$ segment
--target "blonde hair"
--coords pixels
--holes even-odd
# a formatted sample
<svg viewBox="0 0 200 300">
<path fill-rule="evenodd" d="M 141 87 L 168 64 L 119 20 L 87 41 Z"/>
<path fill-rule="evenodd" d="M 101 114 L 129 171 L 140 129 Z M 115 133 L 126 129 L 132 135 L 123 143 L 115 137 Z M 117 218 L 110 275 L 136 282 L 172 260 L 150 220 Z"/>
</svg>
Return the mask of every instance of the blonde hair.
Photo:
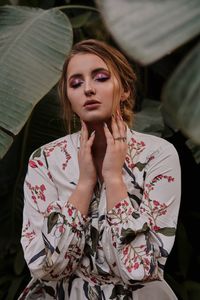
<svg viewBox="0 0 200 300">
<path fill-rule="evenodd" d="M 128 61 L 122 53 L 113 47 L 105 43 L 105 42 L 93 39 L 89 39 L 78 42 L 74 45 L 70 53 L 66 59 L 64 63 L 61 77 L 58 84 L 58 90 L 59 96 L 63 110 L 63 117 L 66 124 L 69 132 L 71 132 L 71 125 L 73 113 L 70 102 L 67 96 L 67 71 L 68 65 L 72 57 L 77 54 L 84 53 L 82 54 L 89 53 L 94 54 L 100 57 L 106 64 L 109 70 L 116 78 L 120 86 L 115 86 L 114 91 L 113 112 L 115 111 L 117 106 L 119 102 L 122 104 L 121 108 L 121 112 L 124 120 L 128 126 L 132 126 L 134 113 L 133 112 L 135 101 L 135 90 L 136 76 L 131 66 Z M 129 92 L 128 98 L 124 100 L 120 102 L 120 97 L 122 91 Z"/>
</svg>

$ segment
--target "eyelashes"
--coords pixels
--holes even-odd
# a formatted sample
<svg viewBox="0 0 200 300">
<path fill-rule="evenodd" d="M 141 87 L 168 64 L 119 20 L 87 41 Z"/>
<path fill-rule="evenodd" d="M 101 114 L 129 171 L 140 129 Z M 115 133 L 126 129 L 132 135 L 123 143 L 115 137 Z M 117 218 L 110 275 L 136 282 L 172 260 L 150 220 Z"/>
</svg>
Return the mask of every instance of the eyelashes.
<svg viewBox="0 0 200 300">
<path fill-rule="evenodd" d="M 101 81 L 105 81 L 109 79 L 110 77 L 110 76 L 103 73 L 101 73 L 97 74 L 94 78 L 94 80 Z"/>
<path fill-rule="evenodd" d="M 110 79 L 110 76 L 109 75 L 105 75 L 105 74 L 100 73 L 98 74 L 94 77 L 94 81 L 103 82 L 104 82 Z M 73 80 L 70 83 L 70 87 L 74 89 L 75 89 L 81 86 L 84 81 L 85 80 L 79 79 L 81 78 L 77 78 Z"/>
<path fill-rule="evenodd" d="M 78 80 L 74 80 L 76 81 L 72 81 L 70 84 L 70 87 L 75 89 L 76 88 L 77 88 L 84 82 L 81 80 L 82 81 Z"/>
</svg>

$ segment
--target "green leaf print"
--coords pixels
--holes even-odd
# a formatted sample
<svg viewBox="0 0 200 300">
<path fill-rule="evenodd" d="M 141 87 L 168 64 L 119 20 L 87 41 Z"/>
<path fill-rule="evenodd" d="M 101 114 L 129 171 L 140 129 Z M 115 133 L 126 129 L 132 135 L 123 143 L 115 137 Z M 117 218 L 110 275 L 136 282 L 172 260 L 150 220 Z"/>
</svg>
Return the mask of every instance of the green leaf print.
<svg viewBox="0 0 200 300">
<path fill-rule="evenodd" d="M 106 272 L 102 269 L 96 264 L 96 269 L 97 267 L 98 274 L 105 276 L 111 275 L 110 274 Z"/>
<path fill-rule="evenodd" d="M 133 212 L 132 214 L 133 218 L 138 219 L 140 216 L 140 214 L 136 212 Z"/>
<path fill-rule="evenodd" d="M 85 243 L 84 252 L 87 257 L 94 256 L 94 253 L 92 249 L 89 244 Z"/>
<path fill-rule="evenodd" d="M 159 247 L 160 251 L 162 257 L 168 257 L 169 254 L 168 254 L 167 250 L 162 247 Z"/>
<path fill-rule="evenodd" d="M 163 227 L 165 228 L 161 228 L 156 231 L 166 236 L 174 236 L 176 231 L 176 228 L 172 227 Z"/>
<path fill-rule="evenodd" d="M 101 299 L 101 291 L 99 286 L 90 286 L 85 280 L 83 287 L 84 292 L 87 299 L 90 300 L 97 300 Z"/>
<path fill-rule="evenodd" d="M 50 214 L 48 218 L 47 224 L 48 230 L 48 234 L 50 233 L 52 229 L 57 223 L 59 215 L 57 212 L 54 212 Z"/>
<path fill-rule="evenodd" d="M 98 231 L 95 227 L 91 226 L 91 233 L 92 247 L 93 251 L 96 252 L 98 242 L 99 238 L 99 233 Z"/>
<path fill-rule="evenodd" d="M 41 148 L 38 148 L 33 154 L 33 159 L 37 158 L 41 156 Z"/>
<path fill-rule="evenodd" d="M 121 239 L 121 243 L 124 244 L 128 244 L 132 241 L 133 241 L 136 236 L 137 235 L 141 233 L 148 233 L 150 229 L 149 228 L 147 223 L 145 223 L 142 228 L 143 229 L 140 229 L 136 231 L 134 231 L 130 228 L 126 229 L 122 228 L 121 235 L 122 236 Z"/>
<path fill-rule="evenodd" d="M 121 299 L 126 300 L 131 299 L 129 298 L 133 295 L 132 294 L 131 290 L 129 290 L 122 285 L 116 284 L 118 285 L 115 285 L 112 291 L 112 293 L 109 299 Z M 123 298 L 119 296 L 124 296 Z"/>
<path fill-rule="evenodd" d="M 147 163 L 145 163 L 137 162 L 135 166 L 140 170 L 138 171 L 142 171 L 145 167 Z"/>
<path fill-rule="evenodd" d="M 44 286 L 43 288 L 47 294 L 54 298 L 55 298 L 55 293 L 54 289 L 50 286 Z"/>
<path fill-rule="evenodd" d="M 113 288 L 112 293 L 109 299 L 116 299 L 117 295 L 117 293 L 115 289 L 116 288 Z"/>
<path fill-rule="evenodd" d="M 122 228 L 121 235 L 122 235 L 121 239 L 121 243 L 123 244 L 127 244 L 134 240 L 134 239 L 136 236 L 135 230 L 134 232 L 131 228 L 126 229 Z"/>
</svg>

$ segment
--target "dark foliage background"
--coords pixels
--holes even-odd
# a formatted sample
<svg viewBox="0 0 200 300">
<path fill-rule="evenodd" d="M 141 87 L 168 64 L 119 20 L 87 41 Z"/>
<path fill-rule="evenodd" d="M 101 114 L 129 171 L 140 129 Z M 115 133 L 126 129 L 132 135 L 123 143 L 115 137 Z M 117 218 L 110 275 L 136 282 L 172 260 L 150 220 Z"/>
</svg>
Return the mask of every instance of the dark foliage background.
<svg viewBox="0 0 200 300">
<path fill-rule="evenodd" d="M 28 159 L 31 153 L 40 146 L 66 134 L 63 124 L 56 87 L 55 85 L 44 98 L 37 104 L 21 132 L 15 137 L 12 145 L 7 153 L 0 161 L 0 199 L 1 203 L 0 216 L 0 300 L 15 300 L 31 278 L 24 259 L 20 243 L 23 203 L 23 183 L 27 168 Z M 174 144 L 179 154 L 182 170 L 182 195 L 177 234 L 174 246 L 167 262 L 165 275 L 166 279 L 177 295 L 180 300 L 195 300 L 200 299 L 200 247 L 198 241 L 200 218 L 199 184 L 200 172 L 200 160 L 196 158 L 195 154 L 188 145 L 188 137 L 184 136 L 179 130 L 175 130 L 163 115 L 161 124 L 154 124 L 154 118 L 149 115 L 151 122 L 149 127 L 149 121 L 140 129 L 143 131 L 158 134 Z M 186 55 L 193 46 L 199 41 L 199 37 L 193 39 L 167 56 L 148 66 L 144 67 L 130 60 L 138 76 L 137 99 L 135 108 L 136 118 L 145 110 L 144 105 L 145 100 L 152 100 L 159 105 L 161 100 L 162 88 L 178 64 Z M 82 15 L 83 10 L 74 8 L 68 11 L 68 16 L 73 25 L 74 42 L 86 38 L 92 37 L 105 40 L 118 48 L 116 43 L 102 23 L 100 15 L 94 12 L 89 19 L 80 26 L 76 26 L 76 17 Z M 46 9 L 63 5 L 84 5 L 96 8 L 94 1 L 52 1 L 26 1 L 22 1 L 1 1 L 0 5 L 10 4 L 32 6 Z"/>
</svg>

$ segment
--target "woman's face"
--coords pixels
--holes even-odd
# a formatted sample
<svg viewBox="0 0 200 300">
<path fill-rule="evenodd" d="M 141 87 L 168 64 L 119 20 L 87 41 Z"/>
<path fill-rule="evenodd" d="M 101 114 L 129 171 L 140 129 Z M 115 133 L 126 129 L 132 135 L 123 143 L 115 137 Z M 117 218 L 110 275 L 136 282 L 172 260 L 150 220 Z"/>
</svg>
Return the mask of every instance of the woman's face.
<svg viewBox="0 0 200 300">
<path fill-rule="evenodd" d="M 72 109 L 80 118 L 86 122 L 95 122 L 104 121 L 110 118 L 112 114 L 112 109 L 114 94 L 115 86 L 119 86 L 117 79 L 110 72 L 106 64 L 98 55 L 92 54 L 86 53 L 88 54 L 77 54 L 72 57 L 68 65 L 67 72 L 67 95 L 72 107 Z"/>
</svg>

